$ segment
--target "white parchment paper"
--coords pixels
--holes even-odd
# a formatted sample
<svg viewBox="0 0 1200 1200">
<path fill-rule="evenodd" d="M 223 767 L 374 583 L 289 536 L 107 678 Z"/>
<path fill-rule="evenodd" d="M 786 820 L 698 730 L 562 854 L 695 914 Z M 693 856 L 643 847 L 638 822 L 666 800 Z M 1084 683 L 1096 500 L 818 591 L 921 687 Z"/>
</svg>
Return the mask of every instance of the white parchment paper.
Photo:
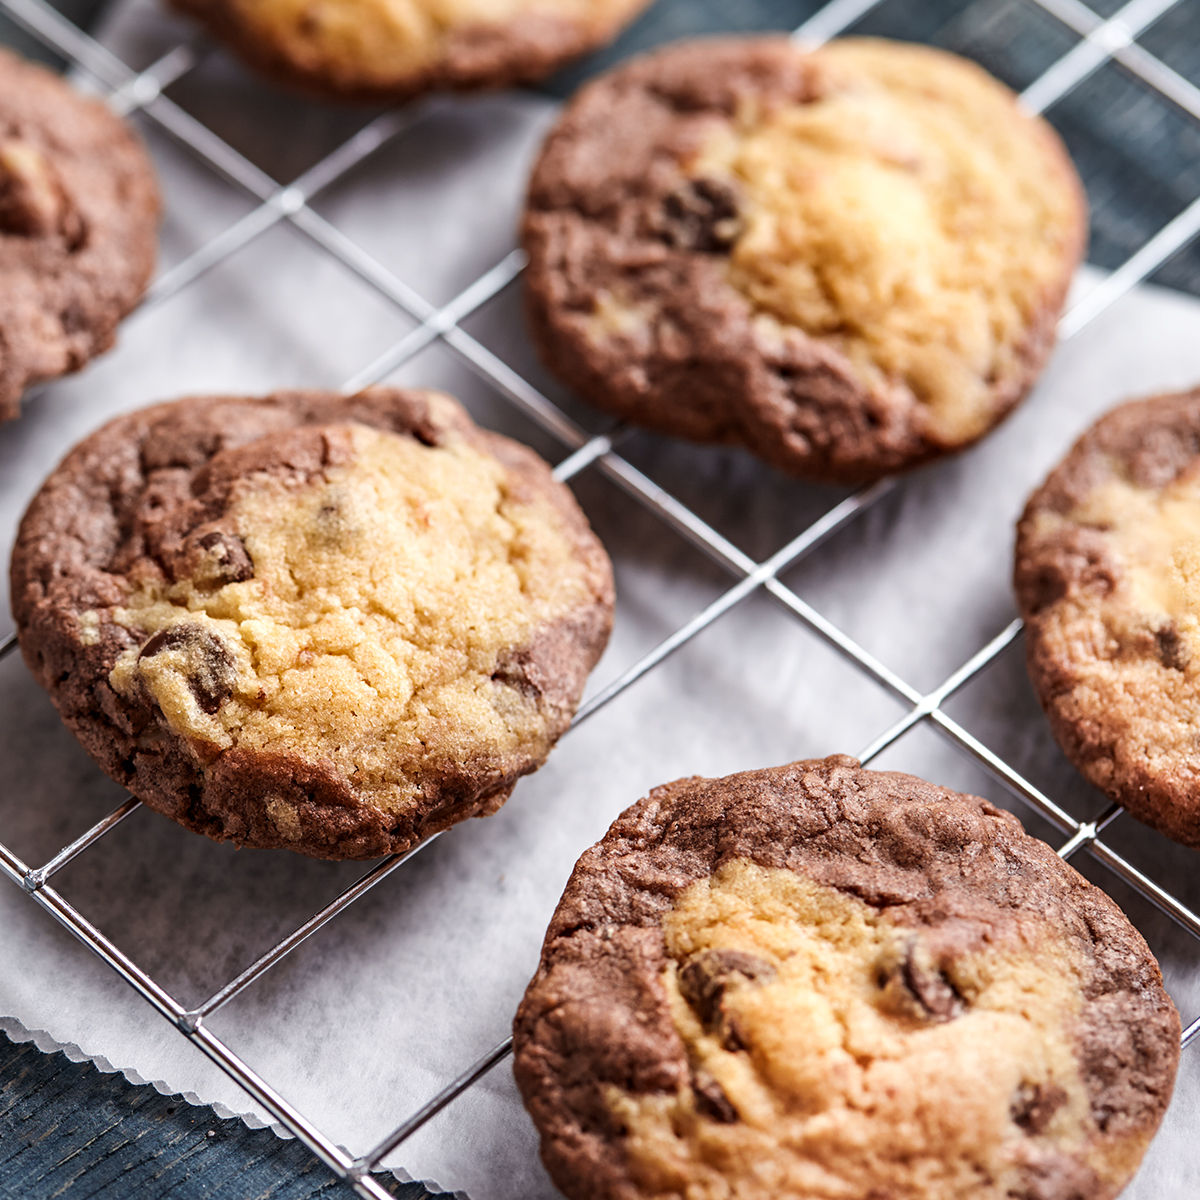
<svg viewBox="0 0 1200 1200">
<path fill-rule="evenodd" d="M 215 1016 L 210 1025 L 307 1116 L 353 1152 L 362 1152 L 507 1034 L 512 1012 L 534 967 L 543 930 L 577 855 L 647 788 L 685 773 L 715 774 L 866 746 L 904 710 L 767 596 L 752 596 L 563 740 L 544 770 L 523 782 L 499 816 L 462 825 L 431 846 Z M 1125 397 L 1200 380 L 1200 302 L 1147 287 L 1128 297 L 1059 351 L 1035 395 L 1004 427 L 970 453 L 916 474 L 783 578 L 811 603 L 914 685 L 931 689 L 1011 620 L 1011 528 L 1028 492 L 1093 416 Z M 80 375 L 40 391 L 20 421 L 0 428 L 0 551 L 6 555 L 23 505 L 69 445 L 110 415 L 160 399 L 205 389 L 250 392 L 284 385 L 337 386 L 402 337 L 413 325 L 295 230 L 281 224 L 169 300 L 127 321 L 118 349 Z M 185 1004 L 199 1003 L 363 872 L 364 868 L 215 845 L 141 810 L 55 878 L 66 897 Z M 526 170 L 554 107 L 527 94 L 428 103 L 414 127 L 317 200 L 315 207 L 430 301 L 443 302 L 509 251 Z M 0 891 L 0 1026 L 230 1112 L 266 1119 L 226 1077 L 13 886 Z M 40 863 L 124 799 L 75 745 L 15 654 L 0 665 L 0 837 L 31 863 Z M 589 689 L 594 695 L 733 581 L 593 469 L 576 480 L 576 491 L 616 561 L 619 602 L 614 640 Z M 537 1162 L 536 1141 L 505 1062 L 401 1149 L 393 1165 L 481 1200 L 538 1200 L 556 1195 Z M 742 455 L 633 435 L 622 451 L 754 558 L 766 557 L 837 500 L 839 493 L 782 479 Z M 170 93 L 281 181 L 306 169 L 369 118 L 279 96 L 216 54 Z M 1104 806 L 1057 752 L 1026 682 L 1018 643 L 947 705 L 953 715 L 1078 817 Z M 250 210 L 252 203 L 139 117 L 165 183 L 164 268 L 177 263 Z M 1200 1071 L 1195 1048 L 1185 1056 L 1174 1106 L 1129 1196 L 1146 1200 L 1200 1193 L 1200 1154 L 1194 1143 Z M 443 347 L 432 346 L 393 378 L 456 392 L 481 422 L 527 440 L 553 460 L 566 454 Z M 1060 836 L 939 735 L 922 726 L 877 760 L 1014 806 L 1032 832 L 1058 844 Z M 1076 864 L 1119 899 L 1157 951 L 1186 1023 L 1200 1012 L 1197 943 L 1083 856 Z M 1107 833 L 1110 844 L 1193 906 L 1200 906 L 1196 857 L 1123 817 Z M 514 291 L 472 316 L 465 327 L 594 429 L 603 426 L 541 374 L 527 346 Z M 183 28 L 141 0 L 130 0 L 103 36 L 132 65 L 143 66 L 176 42 Z"/>
</svg>

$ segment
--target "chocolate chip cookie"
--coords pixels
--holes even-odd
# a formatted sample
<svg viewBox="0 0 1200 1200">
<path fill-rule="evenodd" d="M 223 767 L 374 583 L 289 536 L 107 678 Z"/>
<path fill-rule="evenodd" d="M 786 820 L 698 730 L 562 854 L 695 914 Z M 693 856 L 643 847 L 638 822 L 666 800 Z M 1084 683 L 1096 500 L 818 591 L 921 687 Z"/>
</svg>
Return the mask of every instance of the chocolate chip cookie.
<svg viewBox="0 0 1200 1200">
<path fill-rule="evenodd" d="M 538 768 L 573 715 L 586 678 L 609 637 L 613 600 L 611 564 L 570 494 L 531 450 L 476 427 L 454 401 L 438 393 L 377 389 L 353 396 L 293 391 L 262 398 L 194 397 L 121 416 L 82 441 L 50 476 L 23 518 L 12 560 L 13 607 L 25 660 L 83 746 L 111 776 L 151 807 L 212 838 L 330 858 L 368 858 L 404 849 L 462 819 L 495 812 L 520 776 Z"/>
<path fill-rule="evenodd" d="M 21 394 L 29 385 L 74 371 L 113 344 L 117 324 L 139 301 L 154 269 L 160 199 L 154 174 L 144 148 L 129 127 L 98 101 L 78 95 L 56 75 L 0 49 L 0 346 L 0 421 L 17 416 Z"/>
<path fill-rule="evenodd" d="M 739 443 L 780 469 L 814 479 L 851 483 L 870 480 L 967 446 L 1000 421 L 1030 389 L 1054 342 L 1057 319 L 1086 238 L 1086 204 L 1075 170 L 1050 126 L 1020 110 L 1012 93 L 968 61 L 927 47 L 849 38 L 812 51 L 783 38 L 723 39 L 677 45 L 630 62 L 583 89 L 552 132 L 533 173 L 523 231 L 532 332 L 549 367 L 590 402 L 647 428 L 706 442 Z"/>
<path fill-rule="evenodd" d="M 1180 1023 L 1147 945 L 1115 905 L 1002 810 L 907 775 L 864 771 L 855 760 L 840 756 L 715 779 L 689 778 L 661 787 L 628 810 L 578 863 L 550 925 L 538 968 L 514 1025 L 516 1078 L 542 1138 L 542 1155 L 554 1181 L 573 1200 L 763 1197 L 809 1200 L 1109 1200 L 1130 1179 L 1167 1107 L 1178 1062 Z"/>
<path fill-rule="evenodd" d="M 279 79 L 334 98 L 371 101 L 400 101 L 430 90 L 491 88 L 538 80 L 568 61 L 611 40 L 650 0 L 190 0 L 188 0 L 170 0 L 175 8 L 199 19 L 246 60 Z"/>
<path fill-rule="evenodd" d="M 1015 580 L 1018 603 L 1026 622 L 1027 667 L 1058 742 L 1086 778 L 1143 821 L 1183 844 L 1200 848 L 1200 770 L 1196 755 L 1197 715 L 1200 711 L 1200 390 L 1131 402 L 1110 412 L 1088 430 L 1029 500 L 1017 530 Z"/>
</svg>

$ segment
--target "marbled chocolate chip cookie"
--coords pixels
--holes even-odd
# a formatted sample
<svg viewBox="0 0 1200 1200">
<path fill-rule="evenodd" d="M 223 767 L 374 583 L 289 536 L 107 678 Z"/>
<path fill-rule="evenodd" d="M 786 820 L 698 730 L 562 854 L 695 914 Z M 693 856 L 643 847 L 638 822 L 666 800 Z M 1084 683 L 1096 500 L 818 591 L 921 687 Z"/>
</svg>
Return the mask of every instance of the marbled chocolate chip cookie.
<svg viewBox="0 0 1200 1200">
<path fill-rule="evenodd" d="M 1197 755 L 1200 714 L 1200 390 L 1196 391 L 1131 402 L 1110 412 L 1088 430 L 1029 500 L 1017 530 L 1015 580 L 1018 602 L 1026 624 L 1027 659 L 1032 682 L 1060 745 L 1086 778 L 1143 821 L 1183 844 L 1200 848 L 1200 759 Z"/>
<path fill-rule="evenodd" d="M 160 200 L 154 173 L 143 146 L 128 126 L 99 101 L 81 96 L 55 75 L 0 48 L 0 421 L 17 416 L 21 395 L 29 385 L 74 371 L 113 344 L 117 324 L 139 301 L 154 269 Z"/>
<path fill-rule="evenodd" d="M 532 177 L 522 238 L 529 256 L 528 303 L 534 337 L 548 366 L 587 400 L 637 424 L 700 441 L 740 444 L 784 471 L 815 479 L 852 483 L 873 479 L 964 447 L 984 435 L 1025 396 L 1053 345 L 1058 315 L 1085 242 L 1087 219 L 1082 188 L 1061 143 L 1046 123 L 1021 111 L 1013 94 L 975 65 L 942 51 L 897 43 L 846 38 L 812 51 L 781 37 L 683 43 L 630 62 L 582 89 L 549 137 Z"/>
<path fill-rule="evenodd" d="M 83 441 L 50 476 L 23 519 L 12 561 L 13 607 L 25 659 L 85 748 L 109 774 L 149 806 L 212 838 L 333 858 L 365 858 L 405 849 L 457 821 L 498 810 L 519 777 L 539 767 L 570 719 L 610 630 L 613 598 L 610 562 L 569 492 L 530 449 L 476 427 L 454 401 L 437 393 L 375 389 L 350 398 L 318 392 L 286 392 L 260 399 L 196 397 L 120 416 Z"/>
<path fill-rule="evenodd" d="M 333 98 L 372 101 L 400 101 L 431 90 L 491 88 L 538 80 L 570 60 L 610 41 L 650 0 L 170 0 L 174 7 L 195 17 L 252 64 L 280 79 Z"/>
<path fill-rule="evenodd" d="M 516 1078 L 542 1138 L 542 1155 L 554 1180 L 571 1200 L 877 1200 L 1111 1200 L 1133 1174 L 1168 1105 L 1179 1055 L 1180 1022 L 1144 941 L 1112 902 L 1000 809 L 906 775 L 863 770 L 852 758 L 834 757 L 715 779 L 687 778 L 660 788 L 625 812 L 577 865 L 557 910 L 514 1026 Z"/>
</svg>

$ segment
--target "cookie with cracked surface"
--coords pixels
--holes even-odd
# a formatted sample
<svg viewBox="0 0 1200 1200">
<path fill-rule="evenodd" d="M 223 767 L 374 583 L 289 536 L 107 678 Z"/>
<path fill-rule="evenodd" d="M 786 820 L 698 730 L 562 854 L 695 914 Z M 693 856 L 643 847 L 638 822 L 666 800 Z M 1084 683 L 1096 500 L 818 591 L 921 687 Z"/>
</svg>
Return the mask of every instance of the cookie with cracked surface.
<svg viewBox="0 0 1200 1200">
<path fill-rule="evenodd" d="M 610 41 L 650 0 L 169 0 L 175 8 L 198 19 L 250 63 L 278 79 L 336 99 L 393 102 L 433 90 L 494 88 L 539 80 L 567 62 Z"/>
<path fill-rule="evenodd" d="M 1000 809 L 906 775 L 863 770 L 854 759 L 839 756 L 714 779 L 687 778 L 657 789 L 619 817 L 602 841 L 583 855 L 566 887 L 514 1026 L 516 1078 L 542 1138 L 542 1158 L 570 1200 L 723 1200 L 767 1197 L 790 1200 L 1108 1200 L 1131 1177 L 1168 1104 L 1178 1060 L 1180 1024 L 1151 953 L 1116 905 Z"/>
<path fill-rule="evenodd" d="M 1200 773 L 1196 757 L 1200 703 L 1200 391 L 1196 390 L 1130 402 L 1104 415 L 1081 438 L 1030 499 L 1017 528 L 1014 587 L 1026 626 L 1027 662 L 1033 685 L 1059 744 L 1085 777 L 1141 820 L 1182 844 L 1200 848 Z"/>
<path fill-rule="evenodd" d="M 628 63 L 584 88 L 551 132 L 532 176 L 523 230 L 532 332 L 548 367 L 587 400 L 639 425 L 700 441 L 740 444 L 783 471 L 814 479 L 855 483 L 905 469 L 974 442 L 1004 417 L 1030 389 L 1053 345 L 1057 319 L 1086 237 L 1086 203 L 1074 169 L 1051 127 L 1020 109 L 1013 94 L 975 65 L 940 50 L 850 38 L 811 51 L 784 38 L 724 39 L 679 44 Z"/>
<path fill-rule="evenodd" d="M 366 858 L 402 850 L 466 817 L 493 813 L 520 776 L 538 768 L 572 717 L 584 684 L 609 635 L 613 600 L 611 564 L 570 493 L 530 449 L 476 427 L 453 400 L 436 392 L 373 389 L 355 396 L 291 391 L 263 398 L 195 397 L 120 416 L 81 442 L 51 475 L 24 516 L 12 560 L 12 606 L 25 659 L 85 748 L 110 775 L 151 807 L 212 838 L 330 858 Z"/>
<path fill-rule="evenodd" d="M 0 48 L 0 421 L 18 416 L 21 395 L 32 384 L 74 371 L 113 344 L 117 323 L 137 304 L 153 272 L 160 201 L 154 172 L 143 146 L 129 127 L 99 101 L 79 95 L 53 73 Z"/>
</svg>

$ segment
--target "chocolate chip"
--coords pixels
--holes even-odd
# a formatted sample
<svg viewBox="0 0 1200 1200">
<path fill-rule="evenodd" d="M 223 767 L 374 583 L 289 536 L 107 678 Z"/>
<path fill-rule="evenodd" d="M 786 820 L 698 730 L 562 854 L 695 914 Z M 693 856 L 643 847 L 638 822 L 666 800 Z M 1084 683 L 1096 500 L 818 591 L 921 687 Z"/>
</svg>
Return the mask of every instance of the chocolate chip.
<svg viewBox="0 0 1200 1200">
<path fill-rule="evenodd" d="M 728 1124 L 738 1121 L 739 1115 L 724 1090 L 716 1079 L 702 1068 L 696 1068 L 692 1075 L 692 1085 L 696 1108 L 699 1112 L 718 1122 Z"/>
<path fill-rule="evenodd" d="M 1190 652 L 1180 633 L 1173 623 L 1168 623 L 1154 632 L 1156 648 L 1160 662 L 1166 668 L 1181 671 L 1185 669 L 1190 658 Z"/>
<path fill-rule="evenodd" d="M 903 968 L 904 983 L 930 1015 L 940 1020 L 948 1020 L 959 1015 L 962 1010 L 962 999 L 945 973 L 940 971 L 925 970 L 918 966 L 911 953 L 906 956 Z"/>
<path fill-rule="evenodd" d="M 536 700 L 542 695 L 542 689 L 532 677 L 533 667 L 528 650 L 519 650 L 506 653 L 501 655 L 491 676 L 492 681 L 508 687 L 518 692 L 527 699 Z"/>
<path fill-rule="evenodd" d="M 70 336 L 81 332 L 87 329 L 89 324 L 89 316 L 85 309 L 76 301 L 71 301 L 65 305 L 59 313 L 59 322 L 64 334 Z"/>
<path fill-rule="evenodd" d="M 420 444 L 427 447 L 434 448 L 440 446 L 446 435 L 444 430 L 440 428 L 427 416 L 422 422 L 414 425 L 408 431 L 411 437 Z"/>
<path fill-rule="evenodd" d="M 745 1049 L 745 1041 L 732 1015 L 725 1011 L 724 1000 L 727 990 L 747 982 L 762 982 L 775 976 L 775 967 L 769 962 L 752 954 L 731 950 L 703 950 L 689 958 L 678 974 L 680 993 L 696 1013 L 706 1031 L 719 1035 L 726 1049 L 736 1050 Z"/>
<path fill-rule="evenodd" d="M 202 535 L 196 543 L 202 557 L 197 567 L 196 582 L 209 586 L 219 587 L 230 583 L 243 582 L 254 577 L 254 566 L 243 540 L 235 534 L 217 530 Z"/>
<path fill-rule="evenodd" d="M 669 244 L 679 249 L 711 253 L 723 253 L 729 250 L 740 235 L 743 223 L 739 213 L 737 194 L 732 186 L 723 181 L 711 178 L 701 178 L 685 182 L 666 196 L 658 230 Z"/>
<path fill-rule="evenodd" d="M 1024 580 L 1022 587 L 1025 604 L 1036 614 L 1056 603 L 1074 589 L 1102 596 L 1110 595 L 1116 586 L 1115 567 L 1104 541 L 1104 535 L 1095 529 L 1084 529 L 1073 532 L 1062 545 L 1060 556 L 1054 561 L 1038 563 L 1035 559 L 1018 565 Z"/>
<path fill-rule="evenodd" d="M 1020 1085 L 1010 1107 L 1010 1114 L 1015 1124 L 1029 1135 L 1035 1136 L 1044 1132 L 1054 1115 L 1068 1100 L 1066 1092 L 1055 1084 L 1040 1084 L 1024 1082 Z"/>
<path fill-rule="evenodd" d="M 331 546 L 339 546 L 349 543 L 359 532 L 359 527 L 355 520 L 353 505 L 343 489 L 330 487 L 315 514 L 313 533 L 318 542 Z"/>
<path fill-rule="evenodd" d="M 178 651 L 184 659 L 188 683 L 200 707 L 207 713 L 215 713 L 224 701 L 232 695 L 236 676 L 236 664 L 231 651 L 217 635 L 197 625 L 182 623 L 169 626 L 154 634 L 145 644 L 139 654 L 139 662 L 168 651 Z"/>
<path fill-rule="evenodd" d="M 899 961 L 881 969 L 877 982 L 894 1008 L 913 1016 L 940 1022 L 952 1020 L 962 1014 L 965 1006 L 964 1000 L 946 973 L 927 961 L 916 938 L 910 938 Z"/>
</svg>

